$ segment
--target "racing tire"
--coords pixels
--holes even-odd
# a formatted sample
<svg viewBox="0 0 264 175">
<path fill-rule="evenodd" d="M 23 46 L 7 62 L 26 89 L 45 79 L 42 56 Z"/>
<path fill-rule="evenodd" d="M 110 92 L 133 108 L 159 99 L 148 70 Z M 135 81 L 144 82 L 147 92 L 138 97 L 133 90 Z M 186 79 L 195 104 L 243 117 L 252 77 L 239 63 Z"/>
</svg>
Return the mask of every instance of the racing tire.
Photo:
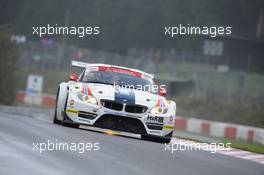
<svg viewBox="0 0 264 175">
<path fill-rule="evenodd" d="M 53 123 L 56 124 L 61 124 L 61 121 L 57 119 L 57 105 L 58 101 L 59 91 L 60 90 L 58 87 L 58 91 L 56 97 L 55 107 L 54 114 Z"/>
<path fill-rule="evenodd" d="M 62 113 L 64 113 L 61 123 L 62 126 L 74 128 L 79 128 L 79 124 L 73 123 L 71 123 L 65 122 L 66 110 L 67 103 L 68 99 L 68 93 L 66 99 L 66 100 L 64 108 L 64 112 Z"/>
</svg>

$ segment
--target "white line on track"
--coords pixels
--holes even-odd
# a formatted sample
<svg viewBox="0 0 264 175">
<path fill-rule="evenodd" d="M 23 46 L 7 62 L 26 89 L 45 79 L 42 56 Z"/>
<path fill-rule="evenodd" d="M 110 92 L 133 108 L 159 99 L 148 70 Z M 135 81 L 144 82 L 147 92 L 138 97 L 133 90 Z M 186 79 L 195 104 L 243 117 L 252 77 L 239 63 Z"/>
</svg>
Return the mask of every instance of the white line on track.
<svg viewBox="0 0 264 175">
<path fill-rule="evenodd" d="M 246 151 L 236 149 L 232 148 L 231 150 L 216 150 L 217 153 L 233 157 L 240 158 L 256 162 L 262 164 L 264 164 L 264 154 L 259 154 Z M 173 138 L 172 141 L 172 143 L 177 144 L 189 144 L 191 143 L 196 144 L 194 143 L 200 143 L 198 142 L 187 140 L 177 138 Z M 213 151 L 210 149 L 202 149 L 205 151 Z M 202 143 L 205 144 L 207 143 Z"/>
</svg>

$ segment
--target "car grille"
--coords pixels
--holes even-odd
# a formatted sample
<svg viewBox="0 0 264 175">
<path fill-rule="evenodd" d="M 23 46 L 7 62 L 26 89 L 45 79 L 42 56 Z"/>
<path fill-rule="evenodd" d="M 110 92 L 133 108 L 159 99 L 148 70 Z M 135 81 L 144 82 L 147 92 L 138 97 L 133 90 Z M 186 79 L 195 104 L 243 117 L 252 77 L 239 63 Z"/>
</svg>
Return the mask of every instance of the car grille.
<svg viewBox="0 0 264 175">
<path fill-rule="evenodd" d="M 147 127 L 152 130 L 162 130 L 163 128 L 163 124 L 151 123 L 146 123 Z"/>
<path fill-rule="evenodd" d="M 103 106 L 109 109 L 120 111 L 123 109 L 123 104 L 115 102 L 116 101 L 106 100 L 101 100 L 101 102 L 102 106 Z"/>
<path fill-rule="evenodd" d="M 125 111 L 131 113 L 136 113 L 141 114 L 139 113 L 144 113 L 146 112 L 148 108 L 146 106 L 136 105 L 131 105 L 119 103 L 111 100 L 101 100 L 101 104 L 106 108 L 118 111 L 122 111 L 124 104 L 125 106 Z"/>
<path fill-rule="evenodd" d="M 95 119 L 97 116 L 97 114 L 87 112 L 81 111 L 79 111 L 78 116 L 78 117 L 85 118 L 91 120 Z"/>
<path fill-rule="evenodd" d="M 147 133 L 143 124 L 139 119 L 127 117 L 115 115 L 109 114 L 104 114 L 95 122 L 94 126 L 104 128 L 116 130 L 120 131 L 136 133 L 137 134 L 145 134 Z"/>
<path fill-rule="evenodd" d="M 146 112 L 148 108 L 144 106 L 136 105 L 126 105 L 125 107 L 125 111 L 131 113 L 145 113 Z"/>
</svg>

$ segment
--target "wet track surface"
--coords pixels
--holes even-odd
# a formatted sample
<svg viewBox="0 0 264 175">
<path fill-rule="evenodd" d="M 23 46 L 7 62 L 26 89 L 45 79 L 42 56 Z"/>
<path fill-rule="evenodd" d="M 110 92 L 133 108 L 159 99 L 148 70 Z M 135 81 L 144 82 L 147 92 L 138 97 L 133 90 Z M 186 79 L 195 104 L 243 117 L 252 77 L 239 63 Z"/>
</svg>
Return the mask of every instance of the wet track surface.
<svg viewBox="0 0 264 175">
<path fill-rule="evenodd" d="M 0 174 L 65 174 L 90 174 L 94 175 L 99 174 L 152 174 L 203 175 L 220 175 L 224 174 L 239 175 L 262 175 L 264 172 L 264 166 L 250 161 L 204 151 L 178 151 L 173 154 L 165 150 L 164 144 L 117 136 L 112 136 L 100 133 L 79 129 L 75 129 L 52 124 L 51 122 L 38 120 L 24 116 L 4 113 L 0 112 Z M 77 151 L 44 151 L 42 154 L 37 151 L 33 151 L 33 143 L 39 142 L 43 142 L 47 143 L 48 140 L 53 141 L 69 143 L 71 142 L 76 143 L 80 142 L 85 143 L 89 142 L 94 143 L 98 142 L 100 149 L 97 151 L 87 151 L 82 154 Z"/>
</svg>

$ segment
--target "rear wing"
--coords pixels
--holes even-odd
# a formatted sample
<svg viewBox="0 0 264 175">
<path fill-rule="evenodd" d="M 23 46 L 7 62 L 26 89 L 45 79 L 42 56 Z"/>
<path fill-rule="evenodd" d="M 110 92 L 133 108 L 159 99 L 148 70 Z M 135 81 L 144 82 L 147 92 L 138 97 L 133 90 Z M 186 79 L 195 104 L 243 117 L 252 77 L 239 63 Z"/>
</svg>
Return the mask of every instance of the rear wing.
<svg viewBox="0 0 264 175">
<path fill-rule="evenodd" d="M 75 60 L 71 61 L 71 66 L 73 66 L 83 68 L 87 68 L 89 65 L 89 63 L 82 62 L 78 61 L 73 61 Z"/>
<path fill-rule="evenodd" d="M 86 68 L 89 66 L 89 63 L 88 63 L 77 61 L 72 60 L 71 62 L 70 69 L 70 74 L 72 74 L 81 75 L 82 73 L 85 69 Z"/>
</svg>

